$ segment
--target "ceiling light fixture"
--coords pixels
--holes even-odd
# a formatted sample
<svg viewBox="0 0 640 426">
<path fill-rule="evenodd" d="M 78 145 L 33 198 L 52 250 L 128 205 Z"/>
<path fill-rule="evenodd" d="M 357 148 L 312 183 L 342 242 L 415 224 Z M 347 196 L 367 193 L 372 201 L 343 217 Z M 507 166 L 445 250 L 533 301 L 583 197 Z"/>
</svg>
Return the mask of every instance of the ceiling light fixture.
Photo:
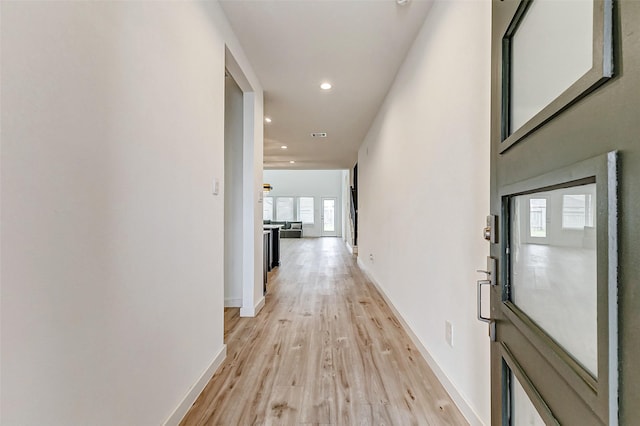
<svg viewBox="0 0 640 426">
<path fill-rule="evenodd" d="M 396 2 L 397 4 L 402 6 L 408 4 L 410 0 L 396 0 Z"/>
<path fill-rule="evenodd" d="M 294 164 L 296 162 L 294 160 L 290 160 L 289 162 L 290 164 Z"/>
<path fill-rule="evenodd" d="M 289 148 L 285 145 L 282 145 L 281 148 L 282 149 L 286 149 Z"/>
<path fill-rule="evenodd" d="M 323 82 L 320 86 L 321 89 L 324 90 L 328 90 L 332 88 L 332 85 L 328 82 Z"/>
<path fill-rule="evenodd" d="M 266 118 L 264 119 L 266 123 L 271 123 L 272 121 L 272 119 L 268 117 L 264 117 Z"/>
</svg>

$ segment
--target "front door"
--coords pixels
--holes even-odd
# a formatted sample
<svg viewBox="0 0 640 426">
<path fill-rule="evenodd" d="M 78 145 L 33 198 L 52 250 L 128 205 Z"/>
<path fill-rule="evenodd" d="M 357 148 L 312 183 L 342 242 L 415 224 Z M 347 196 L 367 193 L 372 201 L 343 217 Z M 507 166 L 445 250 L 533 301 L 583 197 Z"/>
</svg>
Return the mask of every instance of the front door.
<svg viewBox="0 0 640 426">
<path fill-rule="evenodd" d="M 640 85 L 640 2 L 633 0 L 503 0 L 494 0 L 492 18 L 491 210 L 485 235 L 490 242 L 490 255 L 479 282 L 478 297 L 490 297 L 490 309 L 483 312 L 479 299 L 479 317 L 490 323 L 492 384 L 492 425 L 598 425 L 637 424 L 640 417 L 640 370 L 637 358 L 640 351 Z"/>
<path fill-rule="evenodd" d="M 322 198 L 322 213 L 321 217 L 322 225 L 322 236 L 337 236 L 336 215 L 336 208 L 337 198 Z"/>
</svg>

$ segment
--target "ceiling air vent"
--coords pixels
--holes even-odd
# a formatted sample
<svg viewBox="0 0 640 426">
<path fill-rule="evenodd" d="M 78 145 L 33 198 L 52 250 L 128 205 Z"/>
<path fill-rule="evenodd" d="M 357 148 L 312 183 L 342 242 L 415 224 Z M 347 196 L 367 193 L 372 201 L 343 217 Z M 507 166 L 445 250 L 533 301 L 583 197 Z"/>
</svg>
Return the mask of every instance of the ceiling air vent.
<svg viewBox="0 0 640 426">
<path fill-rule="evenodd" d="M 315 138 L 325 138 L 327 137 L 327 133 L 325 132 L 313 132 L 315 133 L 311 133 L 311 136 Z"/>
</svg>

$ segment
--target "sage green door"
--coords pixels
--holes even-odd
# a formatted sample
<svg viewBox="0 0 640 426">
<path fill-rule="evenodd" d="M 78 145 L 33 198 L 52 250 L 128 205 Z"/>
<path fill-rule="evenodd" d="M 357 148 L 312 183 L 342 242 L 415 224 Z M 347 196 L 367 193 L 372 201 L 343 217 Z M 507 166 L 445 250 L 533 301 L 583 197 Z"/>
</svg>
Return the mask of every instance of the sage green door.
<svg viewBox="0 0 640 426">
<path fill-rule="evenodd" d="M 490 257 L 487 264 L 487 277 L 481 272 L 479 297 L 490 298 L 490 306 L 478 315 L 490 323 L 492 381 L 491 385 L 492 425 L 562 424 L 567 425 L 640 425 L 640 213 L 640 1 L 632 0 L 611 1 L 607 0 L 493 0 L 492 25 L 491 213 Z"/>
</svg>

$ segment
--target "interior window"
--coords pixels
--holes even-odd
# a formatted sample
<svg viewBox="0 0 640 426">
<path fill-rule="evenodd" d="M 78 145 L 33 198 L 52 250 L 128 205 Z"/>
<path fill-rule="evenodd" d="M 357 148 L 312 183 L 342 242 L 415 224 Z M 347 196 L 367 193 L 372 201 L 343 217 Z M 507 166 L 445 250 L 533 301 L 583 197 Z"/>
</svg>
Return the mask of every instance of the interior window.
<svg viewBox="0 0 640 426">
<path fill-rule="evenodd" d="M 546 206 L 546 198 L 533 198 L 529 200 L 529 208 L 530 236 L 532 237 L 545 238 L 547 233 L 546 228 L 547 219 Z"/>
<path fill-rule="evenodd" d="M 273 220 L 273 197 L 264 197 L 263 200 L 263 220 Z"/>
<path fill-rule="evenodd" d="M 276 221 L 294 221 L 294 201 L 293 197 L 276 197 Z"/>
<path fill-rule="evenodd" d="M 591 204 L 592 198 L 590 194 L 578 194 L 574 195 L 564 195 L 563 198 L 562 223 L 562 227 L 566 229 L 582 229 L 586 226 L 589 227 L 593 226 L 593 210 Z"/>
<path fill-rule="evenodd" d="M 314 197 L 298 197 L 298 220 L 302 221 L 303 224 L 314 224 Z"/>
</svg>

